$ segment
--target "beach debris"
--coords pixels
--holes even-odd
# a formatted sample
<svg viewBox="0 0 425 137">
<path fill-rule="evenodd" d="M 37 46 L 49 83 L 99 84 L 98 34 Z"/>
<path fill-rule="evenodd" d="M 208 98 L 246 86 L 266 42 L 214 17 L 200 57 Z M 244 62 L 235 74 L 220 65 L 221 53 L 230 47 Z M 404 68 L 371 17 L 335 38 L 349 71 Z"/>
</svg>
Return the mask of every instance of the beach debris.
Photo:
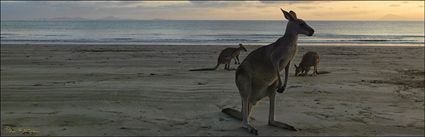
<svg viewBox="0 0 425 137">
<path fill-rule="evenodd" d="M 39 83 L 35 84 L 31 85 L 33 86 L 43 86 L 43 84 Z"/>
<path fill-rule="evenodd" d="M 21 130 L 19 130 L 23 133 L 21 134 L 27 135 L 31 135 L 36 133 L 40 131 L 37 131 L 30 128 L 25 128 Z"/>
<path fill-rule="evenodd" d="M 197 82 L 197 85 L 205 85 L 209 82 Z"/>
<path fill-rule="evenodd" d="M 3 124 L 4 128 L 5 131 L 9 134 L 14 134 L 16 133 L 26 135 L 32 135 L 39 132 L 40 131 L 35 130 L 31 128 L 18 128 L 17 130 L 15 129 L 16 125 L 10 124 Z"/>
<path fill-rule="evenodd" d="M 5 133 L 12 134 L 16 132 L 16 129 L 15 131 L 13 127 L 16 125 L 10 126 L 6 126 L 4 123 L 3 127 L 4 125 L 4 130 L 7 132 Z"/>
<path fill-rule="evenodd" d="M 294 86 L 289 86 L 288 89 L 293 88 L 303 87 L 298 85 L 292 85 Z"/>
</svg>

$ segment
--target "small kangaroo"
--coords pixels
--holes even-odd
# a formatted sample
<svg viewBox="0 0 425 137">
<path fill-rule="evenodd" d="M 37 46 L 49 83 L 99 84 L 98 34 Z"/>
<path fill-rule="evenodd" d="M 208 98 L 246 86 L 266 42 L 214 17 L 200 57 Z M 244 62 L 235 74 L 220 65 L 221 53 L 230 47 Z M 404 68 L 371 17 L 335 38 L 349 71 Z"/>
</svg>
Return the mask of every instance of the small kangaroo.
<svg viewBox="0 0 425 137">
<path fill-rule="evenodd" d="M 295 70 L 295 76 L 297 76 L 301 75 L 302 72 L 305 77 L 309 71 L 311 66 L 314 66 L 314 69 L 313 76 L 319 74 L 317 70 L 317 66 L 320 60 L 319 57 L 318 53 L 310 51 L 305 54 L 304 54 L 302 59 L 298 66 L 295 63 L 294 65 L 296 69 Z"/>
<path fill-rule="evenodd" d="M 240 43 L 238 48 L 227 48 L 221 51 L 218 58 L 216 66 L 213 68 L 194 69 L 189 70 L 192 71 L 199 71 L 216 70 L 219 66 L 221 64 L 225 64 L 225 68 L 226 70 L 230 70 L 230 64 L 232 59 L 234 59 L 235 63 L 236 64 L 240 64 L 239 59 L 240 51 L 245 51 L 246 53 L 247 49 L 241 44 Z"/>
<path fill-rule="evenodd" d="M 236 71 L 235 81 L 241 97 L 242 103 L 241 111 L 240 112 L 231 108 L 226 108 L 222 110 L 222 112 L 242 121 L 242 127 L 246 129 L 250 133 L 258 135 L 258 131 L 250 124 L 249 120 L 251 112 L 256 103 L 265 97 L 269 97 L 270 100 L 268 125 L 293 130 L 297 131 L 295 128 L 287 124 L 280 122 L 274 120 L 274 116 L 275 96 L 276 92 L 281 93 L 285 90 L 287 84 L 289 68 L 291 61 L 296 53 L 297 49 L 297 44 L 298 34 L 303 34 L 311 37 L 315 31 L 301 19 L 298 19 L 294 11 L 287 12 L 281 9 L 285 17 L 288 21 L 284 36 L 280 38 L 273 43 L 259 48 L 251 52 L 238 67 Z M 285 81 L 283 84 L 280 77 L 280 72 L 285 68 Z"/>
</svg>

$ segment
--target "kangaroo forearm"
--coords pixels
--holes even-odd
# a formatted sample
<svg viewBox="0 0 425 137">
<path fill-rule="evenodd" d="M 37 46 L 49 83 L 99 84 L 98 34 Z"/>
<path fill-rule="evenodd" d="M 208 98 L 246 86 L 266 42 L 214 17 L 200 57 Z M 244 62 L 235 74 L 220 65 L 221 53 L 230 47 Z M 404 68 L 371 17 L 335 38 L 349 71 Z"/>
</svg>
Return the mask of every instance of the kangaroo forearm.
<svg viewBox="0 0 425 137">
<path fill-rule="evenodd" d="M 280 71 L 278 70 L 280 70 L 277 64 L 272 65 L 274 66 L 274 70 L 276 71 L 276 76 L 278 79 L 278 87 L 279 89 L 282 85 L 282 81 L 280 75 Z"/>
<path fill-rule="evenodd" d="M 282 87 L 282 81 L 280 75 L 279 74 L 277 75 L 278 79 L 278 88 Z"/>
<path fill-rule="evenodd" d="M 285 68 L 285 81 L 283 87 L 284 89 L 286 87 L 288 79 L 289 71 L 290 61 Z"/>
<path fill-rule="evenodd" d="M 285 74 L 285 80 L 283 86 L 283 88 L 285 88 L 287 84 L 288 78 L 288 74 Z"/>
</svg>

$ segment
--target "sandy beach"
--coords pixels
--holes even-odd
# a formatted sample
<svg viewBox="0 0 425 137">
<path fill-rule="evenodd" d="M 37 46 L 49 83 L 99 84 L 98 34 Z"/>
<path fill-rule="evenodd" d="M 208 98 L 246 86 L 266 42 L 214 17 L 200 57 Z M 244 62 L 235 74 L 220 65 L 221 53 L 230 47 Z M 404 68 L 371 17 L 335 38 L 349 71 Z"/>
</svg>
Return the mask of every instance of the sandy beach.
<svg viewBox="0 0 425 137">
<path fill-rule="evenodd" d="M 228 46 L 194 46 L 112 45 L 7 45 L 1 44 L 1 135 L 72 136 L 84 135 L 89 136 L 146 136 L 159 135 L 164 136 L 183 135 L 206 136 L 252 136 L 241 127 L 241 122 L 221 113 L 221 109 L 229 107 L 240 109 L 241 102 L 234 80 L 235 71 L 224 70 L 224 64 L 218 70 L 193 72 L 188 69 L 211 67 L 215 65 L 220 51 Z M 317 76 L 295 77 L 293 64 L 291 68 L 287 90 L 282 94 L 277 94 L 276 111 L 276 119 L 290 124 L 301 130 L 296 132 L 267 126 L 268 108 L 268 98 L 264 99 L 257 105 L 253 114 L 253 123 L 259 131 L 259 135 L 270 136 L 295 136 L 340 135 L 365 136 L 388 135 L 394 136 L 405 135 L 424 136 L 424 47 L 372 46 L 300 46 L 293 62 L 298 64 L 303 54 L 309 51 L 317 51 L 320 55 L 319 71 L 329 71 L 330 73 Z M 248 52 L 242 52 L 241 59 L 260 46 L 247 46 Z M 232 63 L 231 68 L 238 67 Z"/>
</svg>

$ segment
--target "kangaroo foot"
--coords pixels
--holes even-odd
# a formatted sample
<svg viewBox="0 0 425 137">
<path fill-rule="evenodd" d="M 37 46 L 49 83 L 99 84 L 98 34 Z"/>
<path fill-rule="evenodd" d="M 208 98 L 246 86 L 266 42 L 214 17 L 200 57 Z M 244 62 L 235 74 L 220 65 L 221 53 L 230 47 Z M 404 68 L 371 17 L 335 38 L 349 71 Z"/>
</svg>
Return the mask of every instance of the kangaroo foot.
<svg viewBox="0 0 425 137">
<path fill-rule="evenodd" d="M 285 87 L 279 87 L 277 90 L 278 93 L 283 93 L 285 91 Z"/>
<path fill-rule="evenodd" d="M 298 130 L 294 127 L 288 124 L 277 121 L 273 121 L 268 123 L 270 124 L 268 125 L 276 127 L 290 130 L 295 131 L 296 131 Z"/>
<path fill-rule="evenodd" d="M 252 126 L 248 124 L 244 124 L 243 127 L 243 128 L 247 129 L 248 132 L 255 135 L 258 135 L 258 130 L 256 129 Z"/>
</svg>

